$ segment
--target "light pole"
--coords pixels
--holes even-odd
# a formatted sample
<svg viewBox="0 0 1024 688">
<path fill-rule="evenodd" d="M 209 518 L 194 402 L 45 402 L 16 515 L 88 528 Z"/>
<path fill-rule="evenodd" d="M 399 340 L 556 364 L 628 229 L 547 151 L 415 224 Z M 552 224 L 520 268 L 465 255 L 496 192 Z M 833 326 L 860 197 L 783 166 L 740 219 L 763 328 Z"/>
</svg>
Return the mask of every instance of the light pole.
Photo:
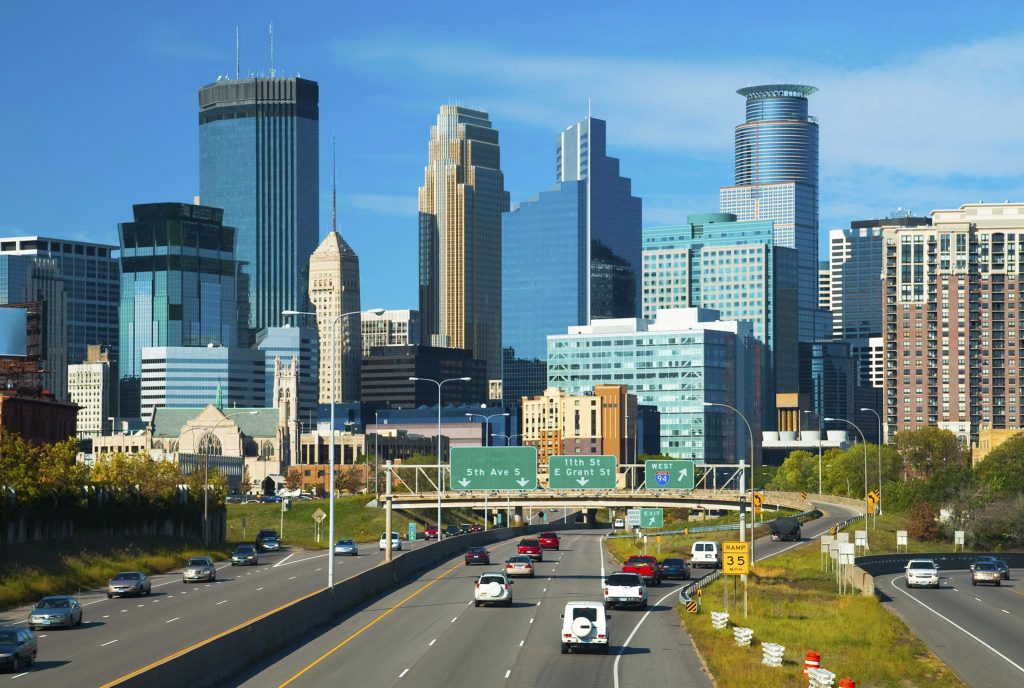
<svg viewBox="0 0 1024 688">
<path fill-rule="evenodd" d="M 329 522 L 328 545 L 328 589 L 333 591 L 334 583 L 334 559 L 333 550 L 335 542 L 335 489 L 335 450 L 335 406 L 337 401 L 336 388 L 336 331 L 338 322 L 345 317 L 369 312 L 375 315 L 380 315 L 384 313 L 384 309 L 376 308 L 365 311 L 360 310 L 343 313 L 333 318 L 330 323 L 331 339 L 331 388 L 329 450 Z M 316 316 L 317 312 L 305 312 L 293 310 L 286 310 L 281 313 L 285 316 L 302 315 L 309 315 Z M 387 538 L 390 542 L 390 532 Z"/>
<path fill-rule="evenodd" d="M 819 487 L 818 494 L 822 495 L 822 440 L 821 435 L 823 431 L 821 415 L 813 411 L 805 410 L 802 413 L 815 415 L 818 420 L 818 459 Z"/>
<path fill-rule="evenodd" d="M 882 515 L 882 503 L 881 499 L 882 493 L 882 470 L 881 447 L 884 440 L 883 436 L 882 421 L 879 413 L 873 409 L 864 407 L 859 410 L 863 412 L 870 412 L 874 414 L 878 420 L 878 473 L 879 479 L 878 498 L 878 513 Z"/>
<path fill-rule="evenodd" d="M 437 487 L 438 491 L 437 504 L 437 519 L 438 543 L 442 539 L 442 491 L 441 446 L 441 392 L 443 384 L 454 381 L 471 381 L 470 377 L 449 378 L 440 381 L 430 378 L 415 377 L 410 376 L 409 381 L 426 381 L 434 383 L 437 387 L 438 391 L 438 414 L 437 437 L 437 458 L 438 462 L 437 475 Z"/>
<path fill-rule="evenodd" d="M 863 433 L 857 425 L 847 419 L 826 417 L 823 421 L 828 422 L 844 422 L 855 428 L 861 437 L 864 450 L 864 498 L 866 499 L 868 491 L 867 458 L 867 448 L 865 439 Z M 867 524 L 867 513 L 866 506 L 867 502 L 865 501 L 865 524 Z"/>
<path fill-rule="evenodd" d="M 468 417 L 480 417 L 485 419 L 486 426 L 485 437 L 485 446 L 489 446 L 489 439 L 492 435 L 490 432 L 490 419 L 496 417 L 507 417 L 510 415 L 507 411 L 503 413 L 493 414 L 489 415 L 468 413 L 464 414 Z"/>
<path fill-rule="evenodd" d="M 379 498 L 379 481 L 378 474 L 379 452 L 378 437 L 379 439 L 379 411 L 374 411 L 375 421 L 375 441 L 374 484 L 374 491 L 375 499 Z"/>
<path fill-rule="evenodd" d="M 511 439 L 517 437 L 521 437 L 523 434 L 512 434 L 508 435 L 500 433 L 493 433 L 489 436 L 494 437 L 501 437 L 505 439 L 505 446 L 510 446 Z"/>
</svg>

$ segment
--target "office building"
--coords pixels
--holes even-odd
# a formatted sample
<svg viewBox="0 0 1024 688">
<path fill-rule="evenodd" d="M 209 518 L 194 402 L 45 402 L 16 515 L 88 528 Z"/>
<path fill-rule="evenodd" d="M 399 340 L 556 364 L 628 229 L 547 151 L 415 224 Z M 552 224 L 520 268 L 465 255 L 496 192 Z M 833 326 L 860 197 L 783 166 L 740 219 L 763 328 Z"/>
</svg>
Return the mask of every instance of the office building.
<svg viewBox="0 0 1024 688">
<path fill-rule="evenodd" d="M 318 408 L 318 365 L 317 356 L 318 346 L 316 330 L 312 327 L 286 325 L 282 327 L 267 328 L 257 333 L 254 348 L 264 353 L 264 371 L 265 407 L 276 406 L 273 395 L 274 387 L 275 364 L 277 360 L 289 366 L 294 358 L 298 362 L 297 397 L 299 420 L 302 427 L 307 430 L 315 427 Z"/>
<path fill-rule="evenodd" d="M 109 433 L 111 429 L 113 379 L 108 354 L 98 345 L 89 345 L 85 360 L 81 363 L 68 365 L 68 388 L 70 401 L 79 407 L 77 417 L 77 432 L 80 439 Z"/>
<path fill-rule="evenodd" d="M 332 402 L 332 370 L 334 377 L 334 402 L 355 401 L 360 400 L 360 382 L 362 353 L 359 261 L 355 253 L 336 230 L 331 230 L 309 259 L 309 299 L 315 309 L 320 346 L 319 353 L 319 403 Z M 332 325 L 336 328 L 333 334 L 334 358 L 332 362 Z"/>
<path fill-rule="evenodd" d="M 739 89 L 737 93 L 746 98 L 746 118 L 735 130 L 735 185 L 720 189 L 720 211 L 735 214 L 739 220 L 772 220 L 775 224 L 775 245 L 798 249 L 799 341 L 812 341 L 829 335 L 828 318 L 819 313 L 817 287 L 819 192 L 818 156 L 818 123 L 808 113 L 808 96 L 816 91 L 816 87 L 793 84 L 772 84 Z"/>
<path fill-rule="evenodd" d="M 58 401 L 67 401 L 68 346 L 67 333 L 67 292 L 56 260 L 37 256 L 0 255 L 0 305 L 24 305 L 30 313 L 29 322 L 36 330 L 36 335 L 30 345 L 38 359 L 38 378 L 43 389 L 48 390 Z"/>
<path fill-rule="evenodd" d="M 644 227 L 643 232 L 643 311 L 651 318 L 666 309 L 697 307 L 719 311 L 721 319 L 751 322 L 753 335 L 763 344 L 767 368 L 763 374 L 763 409 L 767 420 L 772 421 L 775 393 L 795 392 L 798 386 L 797 305 L 797 251 L 776 245 L 775 224 L 771 220 L 737 221 L 736 216 L 728 213 L 707 213 L 688 216 L 686 225 L 664 227 Z"/>
<path fill-rule="evenodd" d="M 142 349 L 149 347 L 204 347 L 210 345 L 234 348 L 240 347 L 239 329 L 244 329 L 247 318 L 246 292 L 235 253 L 235 228 L 222 225 L 223 211 L 217 208 L 176 203 L 133 205 L 134 221 L 119 224 L 121 276 L 119 394 L 120 416 L 139 419 L 142 408 L 141 395 Z"/>
<path fill-rule="evenodd" d="M 58 401 L 44 391 L 33 390 L 29 391 L 0 389 L 0 431 L 17 434 L 23 439 L 29 442 L 42 445 L 63 442 L 76 436 L 76 426 L 77 408 L 75 404 Z"/>
<path fill-rule="evenodd" d="M 39 236 L 0 237 L 0 304 L 19 302 L 18 296 L 7 300 L 15 286 L 9 280 L 4 287 L 4 262 L 27 264 L 37 257 L 52 260 L 63 284 L 65 305 L 66 355 L 68 363 L 86 360 L 89 345 L 98 344 L 107 352 L 112 368 L 116 368 L 118 347 L 118 317 L 120 275 L 116 256 L 117 246 Z"/>
<path fill-rule="evenodd" d="M 831 311 L 832 307 L 832 292 L 831 271 L 829 267 L 829 261 L 819 261 L 818 272 L 818 308 Z"/>
<path fill-rule="evenodd" d="M 704 402 L 727 403 L 743 413 L 754 429 L 763 427 L 761 400 L 762 345 L 754 336 L 750 322 L 720 321 L 718 312 L 706 309 L 661 309 L 654 320 L 618 319 L 593 321 L 589 326 L 570 327 L 567 334 L 548 336 L 548 384 L 576 397 L 604 384 L 625 385 L 638 403 L 656 406 L 660 414 L 661 452 L 668 456 L 710 463 L 735 463 L 740 452 L 749 452 L 743 420 L 734 414 L 718 413 L 721 409 L 703 406 Z M 759 437 L 755 437 L 754 456 L 758 456 Z"/>
<path fill-rule="evenodd" d="M 415 310 L 387 310 L 380 314 L 364 311 L 361 315 L 361 333 L 362 351 L 364 356 L 369 355 L 370 349 L 375 347 L 418 345 L 421 339 L 420 330 L 419 313 Z"/>
<path fill-rule="evenodd" d="M 502 216 L 502 288 L 503 394 L 508 403 L 520 403 L 521 397 L 541 394 L 546 386 L 546 335 L 565 331 L 570 326 L 589 324 L 594 319 L 635 317 L 639 314 L 640 290 L 642 200 L 632 195 L 630 179 L 620 175 L 619 160 L 606 154 L 606 122 L 589 116 L 559 133 L 556 155 L 556 183 L 551 188 L 527 199 Z"/>
<path fill-rule="evenodd" d="M 308 261 L 319 239 L 319 130 L 318 83 L 303 78 L 273 76 L 222 80 L 203 86 L 199 92 L 199 171 L 200 201 L 205 205 L 224 209 L 224 223 L 237 229 L 237 258 L 241 262 L 250 309 L 240 345 L 249 346 L 254 332 L 283 324 L 282 310 L 307 310 Z"/>
<path fill-rule="evenodd" d="M 1024 203 L 989 204 L 964 204 L 957 209 L 932 211 L 930 227 L 884 226 L 885 382 L 885 416 L 887 434 L 931 426 L 953 431 L 965 446 L 977 443 L 981 430 L 1021 429 L 1022 405 L 1020 368 L 1024 361 L 1021 340 L 1024 315 L 1021 274 L 1024 269 Z"/>
<path fill-rule="evenodd" d="M 424 185 L 419 188 L 419 271 L 420 311 L 423 345 L 468 349 L 474 357 L 486 362 L 485 379 L 498 379 L 501 374 L 502 318 L 502 233 L 501 214 L 510 207 L 500 166 L 499 137 L 486 112 L 453 105 L 443 105 L 431 130 L 428 162 L 424 172 Z"/>
<path fill-rule="evenodd" d="M 181 408 L 197 408 L 211 403 L 221 407 L 262 407 L 265 402 L 265 356 L 262 351 L 214 346 L 201 347 L 144 347 L 141 353 L 141 418 L 145 421 L 151 419 L 154 407 Z"/>
<path fill-rule="evenodd" d="M 369 356 L 363 358 L 363 402 L 372 407 L 413 408 L 426 405 L 437 408 L 438 388 L 433 383 L 411 381 L 410 376 L 438 380 L 457 379 L 443 385 L 441 392 L 442 404 L 481 404 L 487 402 L 488 388 L 485 363 L 464 349 L 412 345 L 372 348 Z M 470 377 L 468 381 L 456 380 L 462 377 Z"/>
</svg>

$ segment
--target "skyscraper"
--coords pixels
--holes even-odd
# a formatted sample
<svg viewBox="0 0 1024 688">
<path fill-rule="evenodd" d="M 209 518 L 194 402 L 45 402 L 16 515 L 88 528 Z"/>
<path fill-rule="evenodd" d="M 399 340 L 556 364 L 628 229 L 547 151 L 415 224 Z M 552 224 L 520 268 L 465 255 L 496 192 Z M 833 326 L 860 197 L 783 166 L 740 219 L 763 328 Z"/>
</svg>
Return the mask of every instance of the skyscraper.
<svg viewBox="0 0 1024 688">
<path fill-rule="evenodd" d="M 121 415 L 127 418 L 140 418 L 141 398 L 142 349 L 148 347 L 199 347 L 211 345 L 239 347 L 239 331 L 244 325 L 246 295 L 241 287 L 239 264 L 235 256 L 235 228 L 222 225 L 223 211 L 217 208 L 176 203 L 133 205 L 134 222 L 118 224 L 121 244 L 120 364 L 118 368 Z"/>
<path fill-rule="evenodd" d="M 264 405 L 269 408 L 275 406 L 274 389 L 275 362 L 279 359 L 285 366 L 291 366 L 293 360 L 297 361 L 297 369 L 291 372 L 296 375 L 295 387 L 298 417 L 302 427 L 308 429 L 315 428 L 319 397 L 318 380 L 319 369 L 318 360 L 319 347 L 317 333 L 313 327 L 303 325 L 293 326 L 286 325 L 282 327 L 267 328 L 257 333 L 254 347 L 264 353 L 265 400 Z"/>
<path fill-rule="evenodd" d="M 68 378 L 69 400 L 79 407 L 77 419 L 77 431 L 79 439 L 106 434 L 110 427 L 109 419 L 112 414 L 111 401 L 112 380 L 109 358 L 99 345 L 90 345 L 85 361 L 68 365 Z"/>
<path fill-rule="evenodd" d="M 468 349 L 474 357 L 485 361 L 488 380 L 500 377 L 502 336 L 502 229 L 501 214 L 510 207 L 501 169 L 498 131 L 493 128 L 486 112 L 453 105 L 443 105 L 431 130 L 428 162 L 424 172 L 424 184 L 419 190 L 419 287 L 423 344 Z"/>
<path fill-rule="evenodd" d="M 355 253 L 337 231 L 332 229 L 309 259 L 309 298 L 316 312 L 319 341 L 319 403 L 330 403 L 332 366 L 331 355 L 332 338 L 331 327 L 337 317 L 345 313 L 349 314 L 334 325 L 337 329 L 334 334 L 336 338 L 334 367 L 335 381 L 335 402 L 360 400 L 360 374 L 362 355 L 361 334 L 359 261 Z"/>
<path fill-rule="evenodd" d="M 68 344 L 67 331 L 67 293 L 56 259 L 29 255 L 0 255 L 0 304 L 39 303 L 40 349 L 41 384 L 59 400 L 67 401 Z"/>
<path fill-rule="evenodd" d="M 240 343 L 245 347 L 252 343 L 252 334 L 266 327 L 282 325 L 282 310 L 307 310 L 307 260 L 317 245 L 319 201 L 318 83 L 300 78 L 261 77 L 215 82 L 199 89 L 200 201 L 205 205 L 224 209 L 224 223 L 237 229 L 237 255 L 246 278 L 249 304 L 248 327 Z"/>
<path fill-rule="evenodd" d="M 541 395 L 546 387 L 546 335 L 565 332 L 568 327 L 589 324 L 593 319 L 628 318 L 639 316 L 640 292 L 642 201 L 631 194 L 631 180 L 620 175 L 619 160 L 606 155 L 606 122 L 589 116 L 558 134 L 556 158 L 556 185 L 516 205 L 502 216 L 502 331 L 504 355 L 503 390 L 506 402 L 519 404 L 521 397 Z"/>
<path fill-rule="evenodd" d="M 734 214 L 741 220 L 767 219 L 775 222 L 776 246 L 797 248 L 799 263 L 799 341 L 810 341 L 830 335 L 830 321 L 818 310 L 818 164 L 819 150 L 817 121 L 808 114 L 808 96 L 818 90 L 812 86 L 789 84 L 772 84 L 739 89 L 737 93 L 746 98 L 746 120 L 735 129 L 735 185 L 720 189 L 720 211 Z"/>
</svg>

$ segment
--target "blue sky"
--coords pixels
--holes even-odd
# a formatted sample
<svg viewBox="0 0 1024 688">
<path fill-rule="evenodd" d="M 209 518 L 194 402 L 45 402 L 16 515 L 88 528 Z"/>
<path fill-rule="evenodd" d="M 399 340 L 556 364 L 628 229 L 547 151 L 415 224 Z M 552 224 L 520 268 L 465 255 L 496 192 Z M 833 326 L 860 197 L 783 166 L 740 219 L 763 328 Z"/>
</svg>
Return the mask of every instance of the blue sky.
<svg viewBox="0 0 1024 688">
<path fill-rule="evenodd" d="M 5 9 L 0 31 L 7 66 L 0 118 L 0 233 L 55 235 L 116 243 L 116 224 L 131 218 L 132 203 L 191 200 L 198 188 L 196 90 L 220 75 L 234 74 L 234 27 L 240 28 L 242 72 L 268 70 L 267 23 L 274 22 L 277 73 L 300 74 L 321 84 L 321 233 L 330 225 L 330 136 L 337 134 L 339 228 L 360 255 L 364 307 L 416 308 L 416 188 L 422 181 L 429 129 L 440 103 L 456 102 L 485 108 L 500 131 L 506 186 L 514 203 L 552 184 L 556 133 L 586 114 L 588 97 L 595 116 L 608 120 L 609 150 L 644 201 L 645 225 L 683 221 L 688 213 L 717 210 L 719 186 L 732 183 L 733 128 L 744 116 L 739 86 L 793 81 L 818 86 L 810 106 L 821 127 L 821 224 L 823 232 L 901 206 L 922 213 L 967 202 L 1024 200 L 1024 6 L 1019 3 L 879 3 L 518 2 L 372 3 L 158 2 L 125 3 L 52 2 L 41 10 L 20 2 Z"/>
</svg>

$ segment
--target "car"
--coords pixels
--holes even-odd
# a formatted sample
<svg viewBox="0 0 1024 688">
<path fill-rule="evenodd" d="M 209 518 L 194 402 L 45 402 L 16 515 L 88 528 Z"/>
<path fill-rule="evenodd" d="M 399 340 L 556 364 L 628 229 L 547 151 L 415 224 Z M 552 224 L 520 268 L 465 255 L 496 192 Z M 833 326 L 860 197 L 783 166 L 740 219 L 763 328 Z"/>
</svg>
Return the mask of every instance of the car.
<svg viewBox="0 0 1024 688">
<path fill-rule="evenodd" d="M 398 532 L 391 532 L 391 546 L 392 550 L 401 550 L 401 540 Z M 379 541 L 379 551 L 385 551 L 387 548 L 387 537 L 386 532 L 382 532 Z"/>
<path fill-rule="evenodd" d="M 358 545 L 353 539 L 347 538 L 338 540 L 334 547 L 334 555 L 338 556 L 339 555 L 358 556 Z"/>
<path fill-rule="evenodd" d="M 801 525 L 798 519 L 791 517 L 780 517 L 768 523 L 772 541 L 799 541 L 801 538 Z"/>
<path fill-rule="evenodd" d="M 661 574 L 663 579 L 679 579 L 686 580 L 690 579 L 690 570 L 686 560 L 680 557 L 671 557 L 665 559 L 659 563 Z"/>
<path fill-rule="evenodd" d="M 278 538 L 276 539 L 280 540 L 280 538 L 277 531 L 272 529 L 260 529 L 257 533 L 254 540 L 253 544 L 257 545 L 262 538 L 269 537 Z"/>
<path fill-rule="evenodd" d="M 627 558 L 622 568 L 623 573 L 634 573 L 640 575 L 647 584 L 656 586 L 660 585 L 661 579 L 661 572 L 655 557 L 640 555 L 634 555 Z"/>
<path fill-rule="evenodd" d="M 211 558 L 207 556 L 198 556 L 190 559 L 187 563 L 183 571 L 183 583 L 203 581 L 213 582 L 216 581 L 217 570 Z"/>
<path fill-rule="evenodd" d="M 471 524 L 464 523 L 459 525 L 460 534 L 464 534 L 472 532 L 471 529 Z"/>
<path fill-rule="evenodd" d="M 982 583 L 989 583 L 999 587 L 1003 579 L 1002 574 L 997 565 L 992 561 L 977 561 L 972 572 L 972 587 Z"/>
<path fill-rule="evenodd" d="M 424 533 L 424 540 L 437 539 L 438 537 L 438 527 L 435 525 L 426 525 Z"/>
<path fill-rule="evenodd" d="M 624 520 L 620 518 L 615 518 L 613 524 L 613 529 L 624 529 L 625 525 Z"/>
<path fill-rule="evenodd" d="M 469 532 L 471 533 L 482 532 L 484 529 L 482 525 L 476 524 L 471 524 Z"/>
<path fill-rule="evenodd" d="M 225 502 L 231 504 L 239 504 L 243 503 L 244 499 L 243 495 L 239 494 L 232 494 L 225 497 Z"/>
<path fill-rule="evenodd" d="M 588 647 L 593 647 L 603 654 L 608 654 L 610 639 L 610 617 L 603 602 L 589 601 L 567 602 L 561 615 L 562 622 L 561 635 L 561 653 L 566 654 L 573 650 Z"/>
<path fill-rule="evenodd" d="M 517 550 L 517 554 L 530 556 L 537 561 L 543 561 L 543 551 L 538 539 L 523 539 L 518 543 Z"/>
<path fill-rule="evenodd" d="M 997 567 L 1003 575 L 1003 580 L 1010 580 L 1010 570 L 1008 565 L 1005 561 L 1001 559 L 996 559 L 995 563 Z"/>
<path fill-rule="evenodd" d="M 117 574 L 108 582 L 107 591 L 107 599 L 115 597 L 150 595 L 152 583 L 148 576 L 141 572 L 122 572 Z"/>
<path fill-rule="evenodd" d="M 485 573 L 476 581 L 474 592 L 474 606 L 478 607 L 482 604 L 498 604 L 511 607 L 513 599 L 511 587 L 514 583 L 503 573 Z"/>
<path fill-rule="evenodd" d="M 448 526 L 445 530 L 444 535 L 445 538 L 449 538 L 457 536 L 461 534 L 459 527 L 453 524 Z"/>
<path fill-rule="evenodd" d="M 975 561 L 975 562 L 970 564 L 969 569 L 973 572 L 977 563 L 984 562 L 994 562 L 998 559 L 992 555 L 980 555 Z"/>
<path fill-rule="evenodd" d="M 532 557 L 525 555 L 512 555 L 505 563 L 505 567 L 504 571 L 507 576 L 523 576 L 534 577 L 535 573 Z"/>
<path fill-rule="evenodd" d="M 940 588 L 939 569 L 935 561 L 928 559 L 913 559 L 908 561 L 905 568 L 905 586 L 909 589 L 913 587 L 925 587 Z"/>
<path fill-rule="evenodd" d="M 692 567 L 711 568 L 719 568 L 721 565 L 721 556 L 718 541 L 697 541 L 692 544 L 691 549 L 691 558 L 690 563 Z"/>
<path fill-rule="evenodd" d="M 275 536 L 262 536 L 257 543 L 257 548 L 261 551 L 278 551 L 280 548 L 280 540 Z"/>
<path fill-rule="evenodd" d="M 232 556 L 232 566 L 251 565 L 258 565 L 258 553 L 254 545 L 246 544 L 236 546 Z"/>
<path fill-rule="evenodd" d="M 490 565 L 490 555 L 487 549 L 483 547 L 470 547 L 464 555 L 465 565 L 478 564 Z"/>
<path fill-rule="evenodd" d="M 619 572 L 610 574 L 604 581 L 603 585 L 604 603 L 609 610 L 617 606 L 634 606 L 641 610 L 646 608 L 648 600 L 648 592 L 642 576 L 636 573 Z"/>
<path fill-rule="evenodd" d="M 57 627 L 72 628 L 81 624 L 83 616 L 82 606 L 75 597 L 64 595 L 43 597 L 30 612 L 28 622 L 29 628 L 34 630 L 43 627 Z"/>
<path fill-rule="evenodd" d="M 23 667 L 31 666 L 35 663 L 37 652 L 37 640 L 35 635 L 29 628 L 9 628 L 0 630 L 0 666 L 5 666 L 13 673 L 19 673 Z"/>
<path fill-rule="evenodd" d="M 278 495 L 264 495 L 258 500 L 262 503 L 279 503 L 282 501 L 282 497 Z"/>
<path fill-rule="evenodd" d="M 542 549 L 548 549 L 559 550 L 560 546 L 560 542 L 558 534 L 554 532 L 541 532 L 537 538 Z"/>
</svg>

